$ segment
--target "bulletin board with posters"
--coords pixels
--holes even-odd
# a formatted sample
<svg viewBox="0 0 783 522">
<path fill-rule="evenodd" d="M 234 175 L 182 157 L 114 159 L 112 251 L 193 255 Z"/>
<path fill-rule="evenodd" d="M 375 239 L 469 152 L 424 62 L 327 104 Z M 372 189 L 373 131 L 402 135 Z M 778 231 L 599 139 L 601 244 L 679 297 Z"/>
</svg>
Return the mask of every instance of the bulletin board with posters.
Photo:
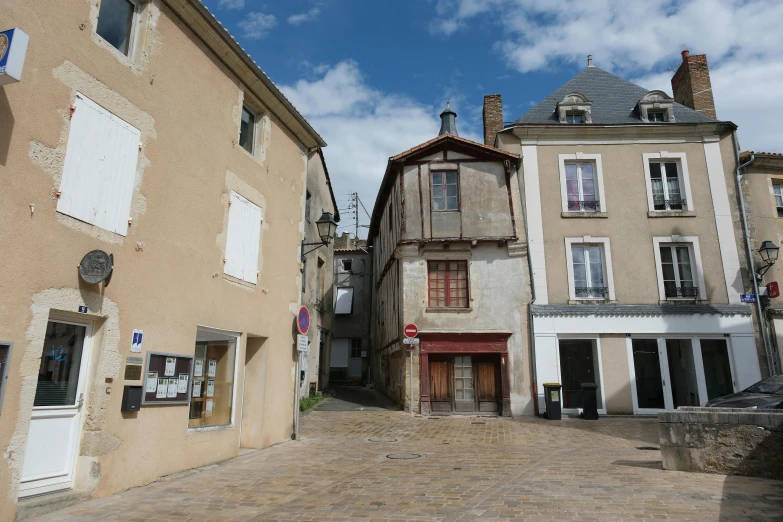
<svg viewBox="0 0 783 522">
<path fill-rule="evenodd" d="M 144 392 L 142 396 L 142 405 L 175 404 L 188 404 L 190 395 L 193 357 L 181 354 L 177 354 L 153 352 L 148 352 L 146 358 L 146 369 L 144 375 Z"/>
</svg>

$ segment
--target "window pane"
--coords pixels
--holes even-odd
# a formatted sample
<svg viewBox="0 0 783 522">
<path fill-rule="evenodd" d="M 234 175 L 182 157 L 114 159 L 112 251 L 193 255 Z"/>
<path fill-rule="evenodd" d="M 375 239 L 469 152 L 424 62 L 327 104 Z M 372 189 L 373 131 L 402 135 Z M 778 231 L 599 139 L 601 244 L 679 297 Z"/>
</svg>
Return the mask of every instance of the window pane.
<svg viewBox="0 0 783 522">
<path fill-rule="evenodd" d="M 657 162 L 650 162 L 649 166 L 651 179 L 661 179 L 662 176 L 661 171 L 661 164 Z"/>
<path fill-rule="evenodd" d="M 578 187 L 578 180 L 567 180 L 566 182 L 567 194 L 570 196 L 574 196 L 577 201 L 579 196 Z"/>
<path fill-rule="evenodd" d="M 591 286 L 594 287 L 604 287 L 603 268 L 601 250 L 601 246 L 589 246 L 588 250 L 590 266 Z"/>
<path fill-rule="evenodd" d="M 584 247 L 580 246 L 572 246 L 572 258 L 574 264 L 581 263 L 585 263 L 585 258 Z"/>
<path fill-rule="evenodd" d="M 243 106 L 240 130 L 239 144 L 246 150 L 251 153 L 253 152 L 254 135 L 255 125 L 255 115 Z"/>
<path fill-rule="evenodd" d="M 443 198 L 433 198 L 433 210 L 445 210 L 445 202 Z"/>
<path fill-rule="evenodd" d="M 593 164 L 591 163 L 584 163 L 580 165 L 581 175 L 582 179 L 593 179 Z"/>
<path fill-rule="evenodd" d="M 780 196 L 782 194 L 781 191 L 781 185 L 779 184 L 773 184 L 773 191 L 776 196 Z"/>
<path fill-rule="evenodd" d="M 443 196 L 443 185 L 434 185 L 432 189 L 433 191 L 433 198 L 442 198 Z"/>
<path fill-rule="evenodd" d="M 586 264 L 574 264 L 574 274 L 575 286 L 579 287 L 582 286 L 587 286 L 586 282 L 587 282 L 586 268 Z"/>
<path fill-rule="evenodd" d="M 456 184 L 452 185 L 446 185 L 446 195 L 450 197 L 456 197 L 457 195 L 457 188 Z"/>
<path fill-rule="evenodd" d="M 231 424 L 234 386 L 234 374 L 236 351 L 236 337 L 198 330 L 195 352 L 196 357 L 203 359 L 204 377 L 194 377 L 194 389 L 197 381 L 201 380 L 200 397 L 191 397 L 189 428 L 226 425 Z"/>
<path fill-rule="evenodd" d="M 662 246 L 660 247 L 660 251 L 661 259 L 662 263 L 672 263 L 672 255 L 671 248 L 668 246 Z"/>
<path fill-rule="evenodd" d="M 455 184 L 456 186 L 457 180 L 457 173 L 455 172 L 447 172 L 446 175 L 446 183 L 449 184 Z"/>
<path fill-rule="evenodd" d="M 134 5 L 127 0 L 102 0 L 100 3 L 97 28 L 97 34 L 124 54 L 128 55 L 134 11 Z"/>
<path fill-rule="evenodd" d="M 432 175 L 432 184 L 435 185 L 439 185 L 443 184 L 443 173 L 441 172 L 433 172 Z"/>
<path fill-rule="evenodd" d="M 446 210 L 457 210 L 458 208 L 458 200 L 456 196 L 452 197 L 447 197 L 446 200 Z"/>
<path fill-rule="evenodd" d="M 589 201 L 593 201 L 595 198 L 595 192 L 594 181 L 591 179 L 583 179 L 582 182 L 583 194 L 584 200 Z"/>
<path fill-rule="evenodd" d="M 47 325 L 43 346 L 34 401 L 34 406 L 63 406 L 75 404 L 86 330 L 84 326 L 67 324 L 49 321 Z"/>
<path fill-rule="evenodd" d="M 577 165 L 573 163 L 565 163 L 566 180 L 577 180 Z"/>
<path fill-rule="evenodd" d="M 678 178 L 677 162 L 667 162 L 663 165 L 665 165 L 665 169 L 666 177 L 669 178 Z"/>
</svg>

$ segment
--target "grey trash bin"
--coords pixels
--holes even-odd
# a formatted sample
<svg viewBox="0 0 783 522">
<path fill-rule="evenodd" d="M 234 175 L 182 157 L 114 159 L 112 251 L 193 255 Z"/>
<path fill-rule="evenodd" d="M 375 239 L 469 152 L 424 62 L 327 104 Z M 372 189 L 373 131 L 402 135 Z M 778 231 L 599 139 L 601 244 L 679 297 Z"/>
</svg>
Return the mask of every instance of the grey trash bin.
<svg viewBox="0 0 783 522">
<path fill-rule="evenodd" d="M 583 409 L 582 418 L 588 420 L 598 420 L 597 403 L 597 385 L 594 383 L 582 383 L 581 386 L 583 402 Z"/>
<path fill-rule="evenodd" d="M 546 409 L 545 418 L 552 420 L 561 420 L 561 391 L 562 385 L 559 383 L 543 383 Z"/>
</svg>

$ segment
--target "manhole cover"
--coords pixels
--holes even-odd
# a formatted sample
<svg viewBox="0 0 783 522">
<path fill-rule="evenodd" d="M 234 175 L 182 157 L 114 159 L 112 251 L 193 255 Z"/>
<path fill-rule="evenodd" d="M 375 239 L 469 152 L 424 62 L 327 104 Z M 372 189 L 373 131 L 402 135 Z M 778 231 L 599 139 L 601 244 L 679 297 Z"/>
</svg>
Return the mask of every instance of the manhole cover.
<svg viewBox="0 0 783 522">
<path fill-rule="evenodd" d="M 389 437 L 372 437 L 367 440 L 371 442 L 376 442 L 380 443 L 385 442 L 389 443 L 398 441 L 398 439 Z"/>
<path fill-rule="evenodd" d="M 396 460 L 402 460 L 417 459 L 422 457 L 424 455 L 413 453 L 398 453 L 394 454 L 390 454 L 386 456 L 386 458 Z"/>
<path fill-rule="evenodd" d="M 657 451 L 661 450 L 660 449 L 660 448 L 652 446 L 640 446 L 642 447 L 637 447 L 638 450 Z"/>
</svg>

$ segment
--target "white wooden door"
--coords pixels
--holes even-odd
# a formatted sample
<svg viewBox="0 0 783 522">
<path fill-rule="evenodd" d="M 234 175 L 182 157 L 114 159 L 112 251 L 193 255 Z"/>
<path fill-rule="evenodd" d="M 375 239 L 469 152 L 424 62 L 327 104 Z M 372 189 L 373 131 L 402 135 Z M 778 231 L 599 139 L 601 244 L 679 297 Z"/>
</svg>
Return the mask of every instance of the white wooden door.
<svg viewBox="0 0 783 522">
<path fill-rule="evenodd" d="M 59 321 L 48 321 L 38 376 L 38 380 L 28 435 L 20 487 L 20 497 L 24 497 L 71 488 L 73 484 L 73 472 L 81 433 L 84 396 L 89 365 L 91 325 Z"/>
</svg>

